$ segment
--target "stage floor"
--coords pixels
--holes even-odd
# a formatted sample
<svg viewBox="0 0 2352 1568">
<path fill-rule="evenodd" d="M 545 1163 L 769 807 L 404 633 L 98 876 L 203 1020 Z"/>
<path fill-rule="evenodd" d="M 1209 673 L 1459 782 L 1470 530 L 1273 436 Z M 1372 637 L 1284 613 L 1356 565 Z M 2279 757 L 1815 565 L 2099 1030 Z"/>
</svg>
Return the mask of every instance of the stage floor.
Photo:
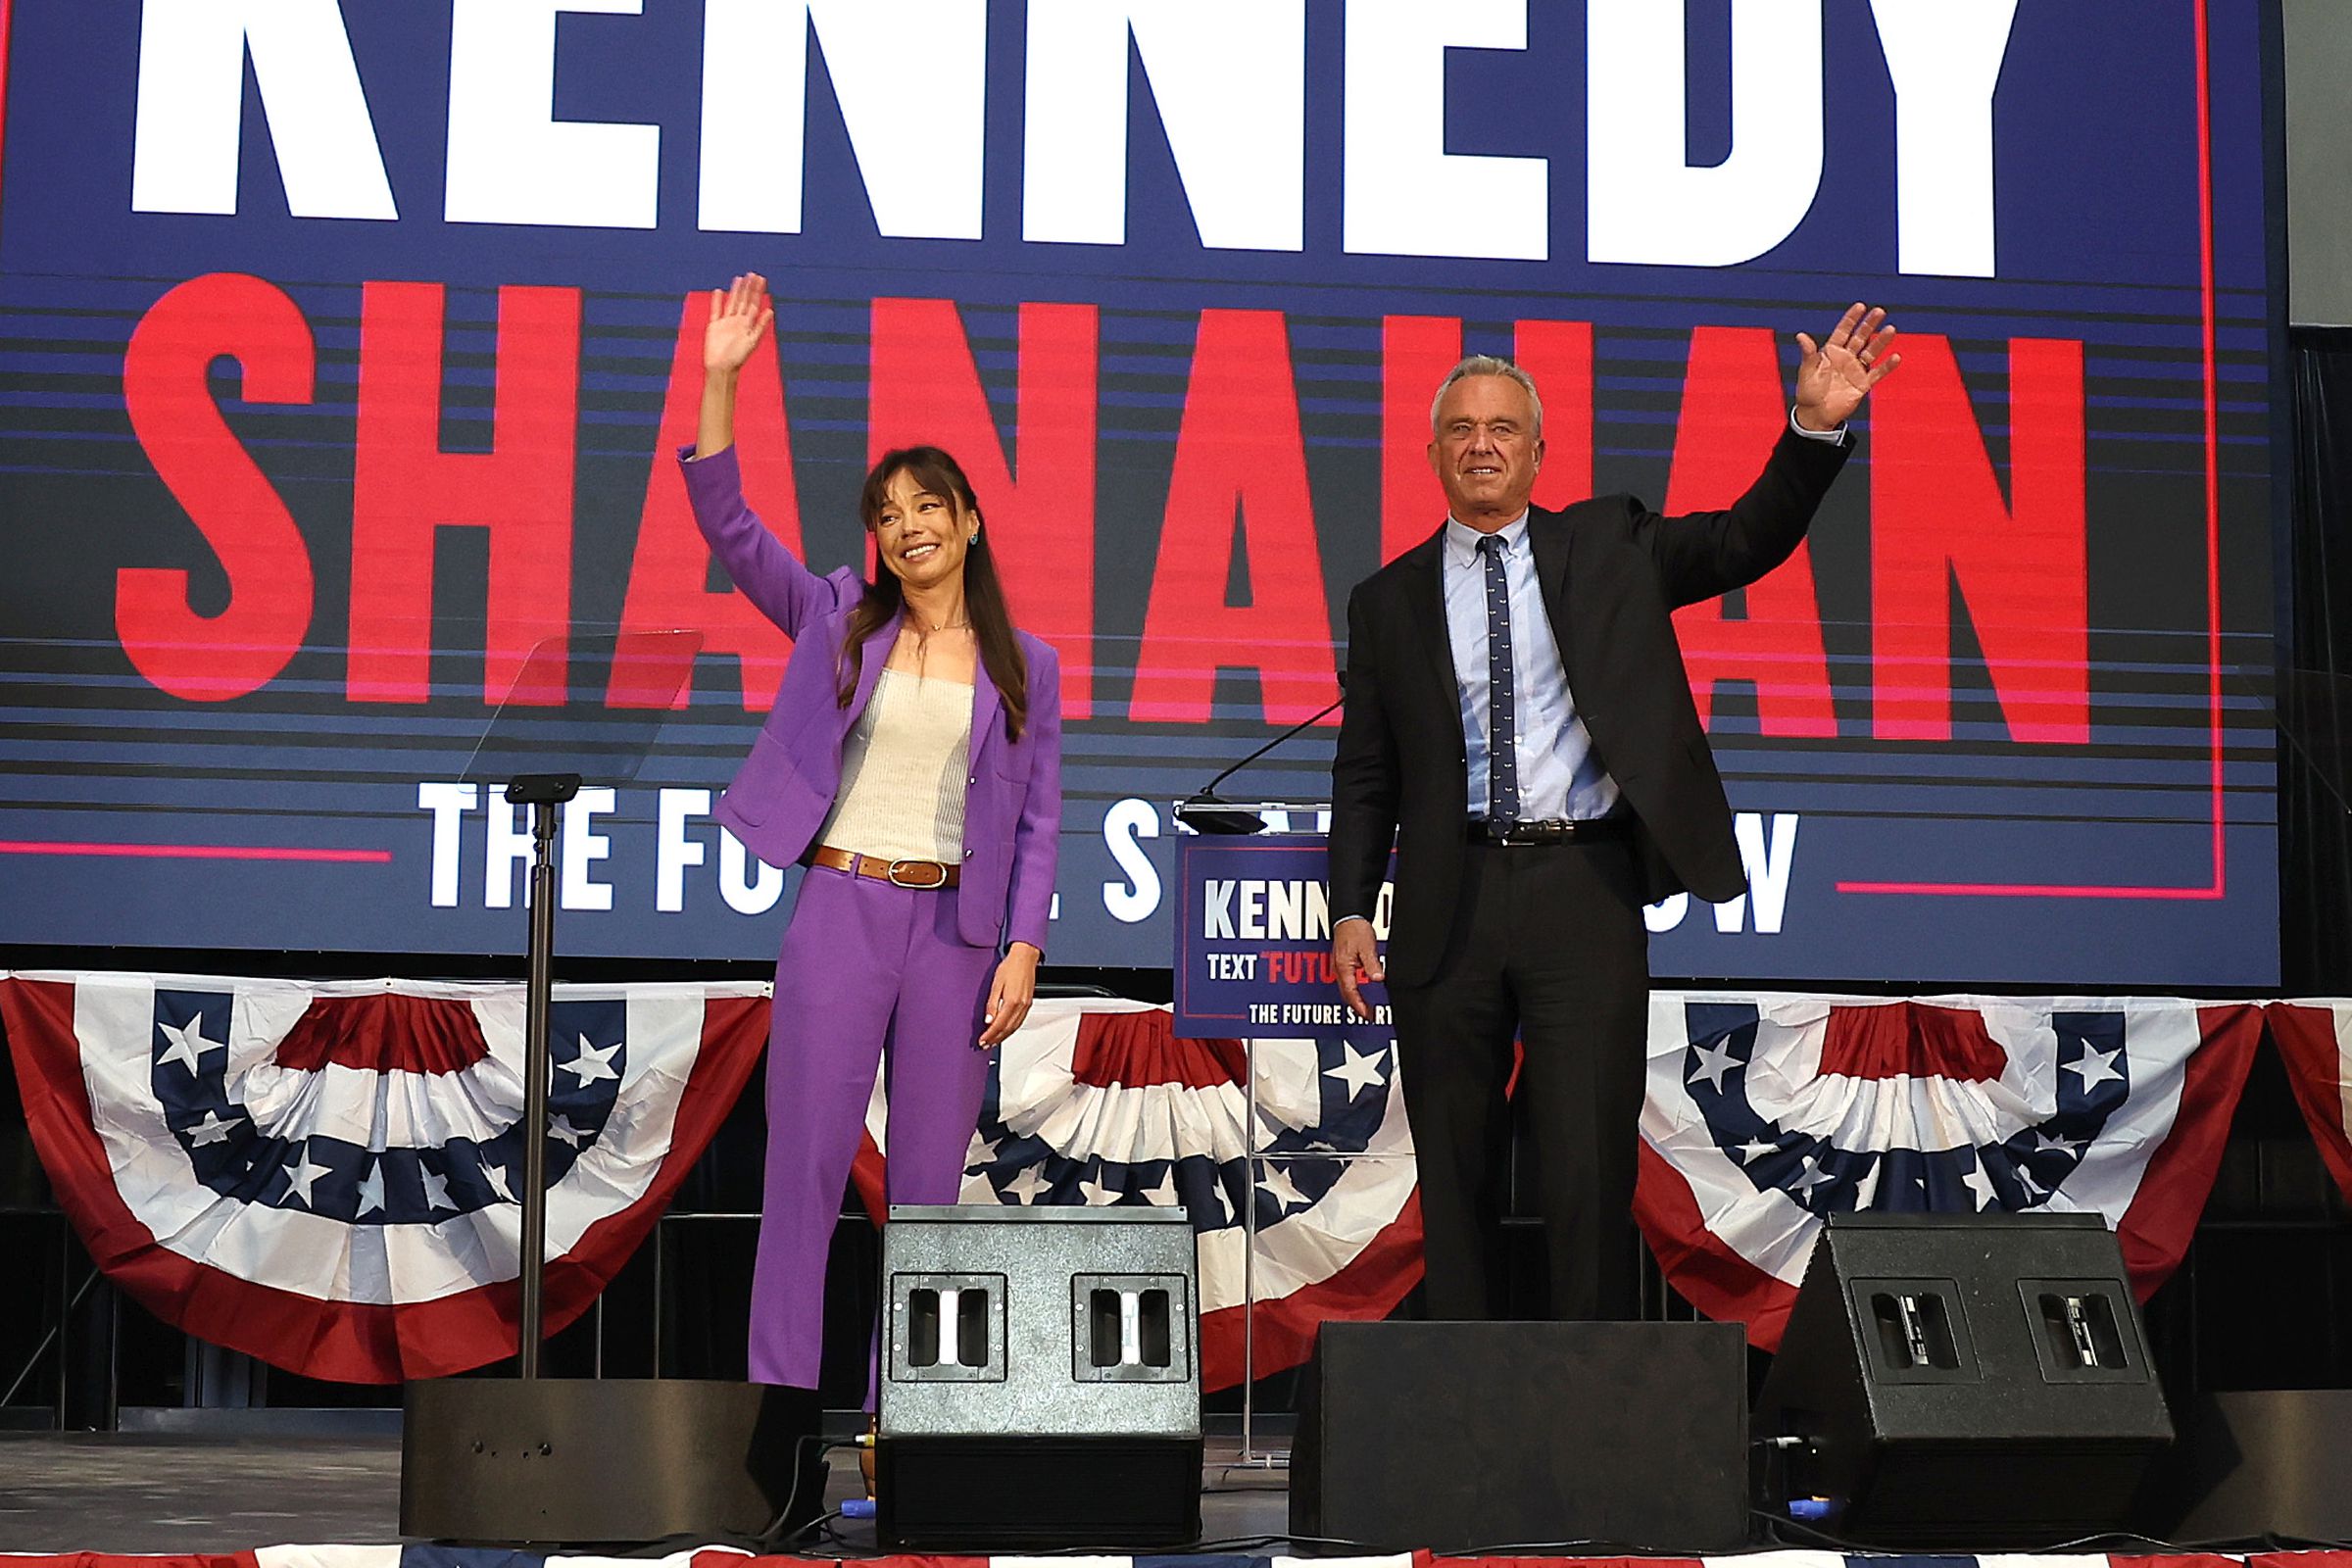
<svg viewBox="0 0 2352 1568">
<path fill-rule="evenodd" d="M 400 1450 L 398 1438 L 235 1438 L 127 1434 L 0 1435 L 0 1552 L 147 1554 L 218 1553 L 284 1544 L 398 1544 Z M 1203 1542 L 1211 1544 L 1280 1536 L 1288 1529 L 1286 1472 L 1220 1467 L 1237 1454 L 1235 1440 L 1211 1438 L 1202 1513 Z M 863 1494 L 854 1454 L 834 1453 L 826 1498 L 828 1510 Z M 844 1556 L 877 1552 L 872 1521 L 836 1520 Z M 820 1553 L 830 1544 L 816 1538 L 799 1549 Z"/>
</svg>

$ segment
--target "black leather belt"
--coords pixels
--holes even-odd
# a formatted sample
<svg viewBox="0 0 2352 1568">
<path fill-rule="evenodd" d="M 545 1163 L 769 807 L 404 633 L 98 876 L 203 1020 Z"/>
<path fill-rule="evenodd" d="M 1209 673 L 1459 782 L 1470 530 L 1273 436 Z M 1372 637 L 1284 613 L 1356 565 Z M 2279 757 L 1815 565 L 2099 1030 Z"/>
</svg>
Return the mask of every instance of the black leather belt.
<svg viewBox="0 0 2352 1568">
<path fill-rule="evenodd" d="M 1622 815 L 1578 819 L 1523 820 L 1506 823 L 1489 819 L 1472 819 L 1466 824 L 1469 843 L 1504 846 L 1531 846 L 1592 841 L 1620 837 L 1625 831 L 1625 819 Z"/>
</svg>

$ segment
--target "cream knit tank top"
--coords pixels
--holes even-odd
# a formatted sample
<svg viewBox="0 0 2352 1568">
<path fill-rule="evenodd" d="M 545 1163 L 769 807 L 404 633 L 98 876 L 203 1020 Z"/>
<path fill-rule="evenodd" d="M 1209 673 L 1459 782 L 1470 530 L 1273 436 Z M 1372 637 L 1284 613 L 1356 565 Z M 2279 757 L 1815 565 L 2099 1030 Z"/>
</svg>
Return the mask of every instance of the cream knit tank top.
<svg viewBox="0 0 2352 1568">
<path fill-rule="evenodd" d="M 841 792 L 815 842 L 868 857 L 933 860 L 956 866 L 961 863 L 970 730 L 975 688 L 969 683 L 905 673 L 885 666 L 869 701 L 843 743 Z"/>
</svg>

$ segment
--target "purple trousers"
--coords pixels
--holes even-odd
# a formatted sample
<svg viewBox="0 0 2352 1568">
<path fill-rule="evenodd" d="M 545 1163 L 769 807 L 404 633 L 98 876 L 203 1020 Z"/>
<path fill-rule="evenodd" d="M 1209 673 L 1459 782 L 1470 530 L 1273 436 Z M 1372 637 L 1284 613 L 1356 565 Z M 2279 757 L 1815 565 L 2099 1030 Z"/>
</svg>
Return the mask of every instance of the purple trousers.
<svg viewBox="0 0 2352 1568">
<path fill-rule="evenodd" d="M 765 1183 L 751 1303 L 749 1364 L 752 1381 L 812 1389 L 818 1384 L 826 1259 L 880 1062 L 887 1060 L 887 1187 L 892 1203 L 952 1203 L 957 1200 L 987 1078 L 989 1054 L 974 1048 L 998 955 L 958 939 L 955 889 L 919 890 L 814 866 L 808 871 L 780 949 L 768 1054 Z"/>
</svg>

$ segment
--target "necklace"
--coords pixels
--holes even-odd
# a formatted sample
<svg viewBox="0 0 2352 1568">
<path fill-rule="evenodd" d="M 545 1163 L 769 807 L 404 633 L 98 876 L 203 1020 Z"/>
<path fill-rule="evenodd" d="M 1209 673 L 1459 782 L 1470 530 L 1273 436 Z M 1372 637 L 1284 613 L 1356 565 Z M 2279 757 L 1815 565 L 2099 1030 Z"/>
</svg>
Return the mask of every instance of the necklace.
<svg viewBox="0 0 2352 1568">
<path fill-rule="evenodd" d="M 927 641 L 933 634 L 943 631 L 958 629 L 969 629 L 970 623 L 968 619 L 943 622 L 938 625 L 925 627 L 910 612 L 908 618 L 913 625 L 919 644 Z"/>
</svg>

